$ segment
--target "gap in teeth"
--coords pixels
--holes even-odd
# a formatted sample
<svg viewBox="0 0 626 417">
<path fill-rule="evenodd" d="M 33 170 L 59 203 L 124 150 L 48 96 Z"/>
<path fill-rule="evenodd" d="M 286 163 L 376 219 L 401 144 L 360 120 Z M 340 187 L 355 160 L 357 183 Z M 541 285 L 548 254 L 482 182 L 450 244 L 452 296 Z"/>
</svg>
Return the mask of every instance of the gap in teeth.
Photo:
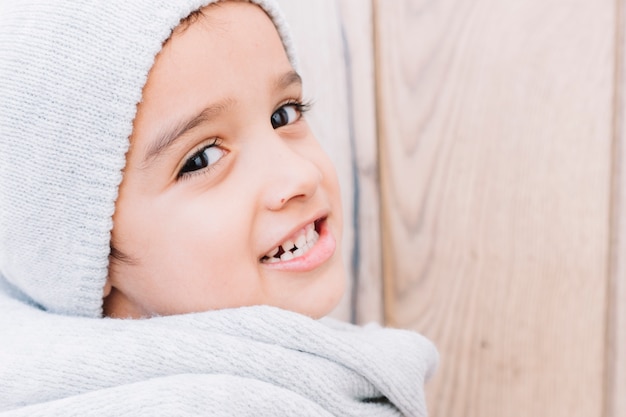
<svg viewBox="0 0 626 417">
<path fill-rule="evenodd" d="M 304 255 L 319 240 L 319 234 L 316 228 L 316 223 L 311 223 L 268 253 L 260 259 L 263 262 L 273 263 L 281 261 L 286 261 Z"/>
</svg>

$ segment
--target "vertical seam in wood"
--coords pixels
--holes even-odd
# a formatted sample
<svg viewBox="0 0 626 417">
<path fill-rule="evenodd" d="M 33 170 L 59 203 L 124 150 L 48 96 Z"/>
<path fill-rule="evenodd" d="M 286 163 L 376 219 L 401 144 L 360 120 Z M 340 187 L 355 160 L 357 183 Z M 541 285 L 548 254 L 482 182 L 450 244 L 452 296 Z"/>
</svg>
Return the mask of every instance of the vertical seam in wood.
<svg viewBox="0 0 626 417">
<path fill-rule="evenodd" d="M 623 44 L 625 40 L 623 26 L 626 22 L 624 15 L 624 0 L 615 0 L 615 13 L 614 56 L 612 134 L 611 153 L 609 223 L 609 243 L 606 304 L 606 319 L 603 398 L 602 415 L 606 417 L 617 417 L 616 398 L 617 381 L 618 373 L 614 366 L 617 353 L 617 340 L 618 312 L 617 305 L 619 301 L 617 292 L 620 268 L 619 267 L 621 247 L 620 230 L 621 193 L 620 188 L 623 178 L 622 166 L 623 110 L 623 75 L 624 67 Z"/>
<path fill-rule="evenodd" d="M 353 234 L 352 251 L 350 255 L 351 274 L 352 282 L 350 298 L 350 321 L 355 324 L 357 320 L 358 300 L 358 292 L 361 279 L 361 272 L 360 268 L 361 260 L 360 200 L 360 184 L 359 171 L 357 159 L 357 147 L 355 133 L 355 126 L 354 95 L 352 58 L 347 38 L 344 22 L 338 3 L 335 1 L 336 14 L 339 18 L 339 23 L 344 61 L 344 69 L 345 73 L 348 117 L 348 131 L 350 151 L 351 178 L 353 187 L 352 204 L 352 224 Z"/>
<path fill-rule="evenodd" d="M 385 131 L 385 125 L 382 113 L 382 103 L 381 105 L 382 92 L 381 69 L 380 33 L 379 10 L 377 0 L 371 0 L 372 10 L 372 38 L 374 62 L 374 88 L 375 102 L 374 109 L 376 117 L 376 148 L 378 175 L 379 193 L 381 202 L 379 213 L 379 235 L 381 239 L 380 253 L 381 257 L 382 288 L 383 294 L 382 300 L 383 320 L 386 325 L 395 325 L 392 311 L 393 307 L 393 277 L 387 276 L 388 264 L 389 260 L 385 255 L 384 245 L 387 239 L 386 222 L 386 218 L 388 210 L 385 204 L 385 191 L 382 183 L 385 176 L 384 171 L 385 166 L 381 154 L 382 146 L 381 142 Z"/>
</svg>

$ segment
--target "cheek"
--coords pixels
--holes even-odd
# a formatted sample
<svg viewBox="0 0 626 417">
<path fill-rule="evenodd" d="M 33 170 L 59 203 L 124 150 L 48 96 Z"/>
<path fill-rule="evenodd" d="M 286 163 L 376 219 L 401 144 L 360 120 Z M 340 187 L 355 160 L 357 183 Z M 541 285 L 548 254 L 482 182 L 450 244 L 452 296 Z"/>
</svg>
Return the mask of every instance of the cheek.
<svg viewBox="0 0 626 417">
<path fill-rule="evenodd" d="M 228 198 L 218 197 L 211 193 L 211 198 L 206 197 L 191 199 L 180 198 L 173 204 L 169 204 L 167 209 L 161 211 L 154 225 L 154 229 L 158 229 L 159 242 L 164 242 L 166 249 L 181 256 L 192 257 L 200 257 L 209 255 L 226 254 L 234 250 L 243 243 L 245 236 L 247 236 L 246 229 L 249 225 L 236 197 L 232 196 Z"/>
<path fill-rule="evenodd" d="M 245 261 L 249 245 L 247 241 L 247 224 L 240 209 L 235 205 L 236 199 L 226 199 L 231 204 L 215 205 L 199 199 L 184 199 L 179 196 L 174 199 L 176 208 L 170 204 L 156 205 L 135 224 L 134 230 L 137 234 L 130 243 L 137 257 L 137 265 L 126 270 L 124 276 L 133 276 L 132 280 L 125 279 L 124 289 L 147 311 L 160 314 L 173 314 L 236 306 L 245 304 L 253 291 L 251 264 Z"/>
<path fill-rule="evenodd" d="M 298 151 L 302 157 L 308 160 L 316 166 L 322 175 L 324 188 L 325 188 L 327 192 L 332 193 L 332 197 L 340 200 L 340 189 L 336 170 L 334 165 L 328 154 L 324 150 L 321 145 L 312 133 L 310 133 L 306 142 L 306 145 Z"/>
<path fill-rule="evenodd" d="M 154 245 L 160 245 L 156 254 L 176 262 L 177 266 L 182 266 L 194 274 L 205 276 L 209 273 L 216 277 L 228 276 L 228 270 L 233 270 L 242 266 L 243 262 L 234 262 L 234 259 L 247 260 L 250 256 L 250 234 L 253 219 L 252 202 L 245 200 L 245 195 L 229 192 L 241 187 L 217 187 L 204 192 L 174 195 L 159 213 L 160 220 L 154 226 L 159 229 Z"/>
<path fill-rule="evenodd" d="M 333 163 L 327 155 L 327 154 L 322 151 L 322 155 L 319 160 L 318 166 L 323 176 L 323 181 L 324 187 L 327 191 L 330 199 L 334 207 L 333 208 L 336 217 L 341 223 L 342 219 L 342 211 L 341 192 L 337 173 Z"/>
</svg>

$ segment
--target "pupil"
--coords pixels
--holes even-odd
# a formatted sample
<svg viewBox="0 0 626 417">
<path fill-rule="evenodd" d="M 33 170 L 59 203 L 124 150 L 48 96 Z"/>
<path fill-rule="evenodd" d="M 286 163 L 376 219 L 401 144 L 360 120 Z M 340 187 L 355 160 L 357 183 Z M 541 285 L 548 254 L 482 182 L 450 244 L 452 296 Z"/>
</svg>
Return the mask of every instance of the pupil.
<svg viewBox="0 0 626 417">
<path fill-rule="evenodd" d="M 200 154 L 191 159 L 188 164 L 184 167 L 187 172 L 201 169 L 207 165 L 207 157 L 205 152 L 204 152 Z"/>
<path fill-rule="evenodd" d="M 279 110 L 275 112 L 272 116 L 271 121 L 273 128 L 277 128 L 282 126 L 286 124 L 287 115 L 285 110 L 283 109 L 279 109 Z"/>
</svg>

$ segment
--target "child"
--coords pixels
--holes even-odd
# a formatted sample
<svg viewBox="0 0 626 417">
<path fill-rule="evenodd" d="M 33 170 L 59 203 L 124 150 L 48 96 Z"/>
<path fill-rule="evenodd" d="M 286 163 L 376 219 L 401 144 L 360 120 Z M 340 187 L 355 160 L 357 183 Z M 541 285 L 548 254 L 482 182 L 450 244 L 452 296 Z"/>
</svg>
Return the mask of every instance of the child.
<svg viewBox="0 0 626 417">
<path fill-rule="evenodd" d="M 323 318 L 341 298 L 345 279 L 340 250 L 342 221 L 338 186 L 333 167 L 313 137 L 303 115 L 307 108 L 286 25 L 274 1 L 126 1 L 86 2 L 26 0 L 0 7 L 0 335 L 0 415 L 172 415 L 425 416 L 423 383 L 435 366 L 436 352 L 430 342 L 415 333 L 374 327 L 360 328 Z"/>
</svg>

